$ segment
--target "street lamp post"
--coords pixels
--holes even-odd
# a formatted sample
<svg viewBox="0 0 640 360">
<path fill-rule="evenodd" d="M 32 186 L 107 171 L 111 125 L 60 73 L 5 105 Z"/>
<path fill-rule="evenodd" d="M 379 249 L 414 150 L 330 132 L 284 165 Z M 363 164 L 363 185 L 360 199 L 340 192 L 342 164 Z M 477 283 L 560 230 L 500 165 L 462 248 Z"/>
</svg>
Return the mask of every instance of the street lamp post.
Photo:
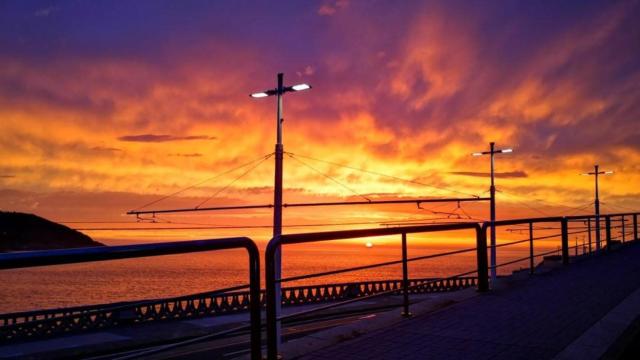
<svg viewBox="0 0 640 360">
<path fill-rule="evenodd" d="M 277 87 L 274 89 L 267 90 L 250 94 L 252 98 L 262 98 L 277 95 L 277 137 L 275 147 L 275 165 L 274 188 L 273 229 L 273 238 L 282 235 L 283 173 L 283 159 L 284 149 L 282 141 L 283 105 L 283 95 L 287 92 L 300 91 L 312 88 L 307 84 L 301 84 L 290 86 L 284 86 L 283 73 L 277 73 Z M 276 320 L 281 315 L 281 282 L 276 282 L 275 293 L 276 296 L 275 313 Z M 275 254 L 275 279 L 281 279 L 281 250 L 279 247 Z M 276 339 L 275 340 L 278 347 L 279 347 L 281 335 L 281 322 L 277 321 Z M 259 299 L 251 299 L 251 301 L 259 301 Z"/>
<path fill-rule="evenodd" d="M 509 148 L 496 150 L 494 142 L 490 142 L 490 151 L 476 152 L 471 155 L 475 156 L 490 155 L 490 177 L 491 181 L 490 190 L 490 207 L 491 243 L 490 259 L 491 275 L 491 282 L 492 286 L 495 286 L 496 276 L 497 278 L 496 265 L 496 229 L 495 225 L 496 217 L 495 184 L 494 159 L 494 155 L 498 153 L 511 153 L 513 150 Z"/>
<path fill-rule="evenodd" d="M 595 208 L 595 226 L 596 248 L 596 252 L 599 252 L 601 246 L 600 223 L 600 212 L 599 189 L 599 175 L 605 175 L 612 174 L 613 171 L 599 171 L 599 165 L 595 164 L 593 172 L 584 173 L 581 175 L 591 175 L 595 176 L 595 200 L 594 204 Z"/>
</svg>

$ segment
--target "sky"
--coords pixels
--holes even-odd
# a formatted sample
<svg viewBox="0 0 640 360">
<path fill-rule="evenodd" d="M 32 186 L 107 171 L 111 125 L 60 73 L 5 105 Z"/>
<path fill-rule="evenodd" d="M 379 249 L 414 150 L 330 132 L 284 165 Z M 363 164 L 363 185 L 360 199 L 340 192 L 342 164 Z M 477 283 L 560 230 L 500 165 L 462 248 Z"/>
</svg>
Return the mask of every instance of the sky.
<svg viewBox="0 0 640 360">
<path fill-rule="evenodd" d="M 275 150 L 275 99 L 250 99 L 249 93 L 276 87 L 276 73 L 283 72 L 286 84 L 310 83 L 313 89 L 284 97 L 284 135 L 285 159 L 285 202 L 410 198 L 487 196 L 489 159 L 469 154 L 487 149 L 489 141 L 515 150 L 496 158 L 499 218 L 585 213 L 592 211 L 594 177 L 580 175 L 598 165 L 615 173 L 600 180 L 604 213 L 640 209 L 640 7 L 639 1 L 361 1 L 0 1 L 0 206 L 1 210 L 30 212 L 80 228 L 99 227 L 102 221 L 118 221 L 104 226 L 145 227 L 211 225 L 270 225 L 270 210 L 163 216 L 149 225 L 124 214 L 175 192 L 179 194 L 150 205 L 145 209 L 273 203 L 273 157 L 260 161 Z M 427 206 L 401 205 L 285 210 L 285 224 L 358 223 L 359 228 L 399 220 L 487 218 L 488 203 Z M 129 231 L 130 238 L 163 238 L 247 233 L 246 228 L 177 233 Z M 125 232 L 88 231 L 94 237 L 119 237 Z M 268 238 L 269 228 L 250 230 Z M 287 232 L 305 231 L 294 227 Z"/>
</svg>

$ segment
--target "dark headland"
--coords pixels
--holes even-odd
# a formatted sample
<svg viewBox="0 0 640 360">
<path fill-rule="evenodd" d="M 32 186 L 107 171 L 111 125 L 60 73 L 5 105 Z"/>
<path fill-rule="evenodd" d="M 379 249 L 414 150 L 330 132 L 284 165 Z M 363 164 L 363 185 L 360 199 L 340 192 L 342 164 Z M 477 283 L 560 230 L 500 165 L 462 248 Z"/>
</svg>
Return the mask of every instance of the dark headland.
<svg viewBox="0 0 640 360">
<path fill-rule="evenodd" d="M 19 251 L 42 250 L 70 248 L 104 246 L 104 244 L 95 241 L 86 235 L 61 224 L 56 223 L 35 215 L 31 214 L 15 212 L 4 212 L 0 211 L 0 252 Z"/>
</svg>

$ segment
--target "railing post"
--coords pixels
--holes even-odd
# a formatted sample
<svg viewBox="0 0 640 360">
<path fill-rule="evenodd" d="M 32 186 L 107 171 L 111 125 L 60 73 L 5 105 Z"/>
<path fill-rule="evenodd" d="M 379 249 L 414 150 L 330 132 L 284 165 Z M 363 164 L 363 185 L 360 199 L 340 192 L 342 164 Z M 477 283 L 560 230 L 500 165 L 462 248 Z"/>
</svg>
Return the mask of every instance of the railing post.
<svg viewBox="0 0 640 360">
<path fill-rule="evenodd" d="M 403 302 L 404 310 L 401 316 L 408 317 L 412 316 L 409 310 L 409 282 L 408 278 L 407 243 L 407 238 L 406 233 L 402 233 L 402 258 L 403 280 Z"/>
<path fill-rule="evenodd" d="M 568 235 L 568 221 L 566 217 L 563 217 L 561 221 L 561 229 L 562 235 L 561 239 L 562 251 L 562 261 L 563 265 L 568 265 L 569 263 L 569 258 Z"/>
<path fill-rule="evenodd" d="M 592 252 L 592 242 L 591 227 L 591 223 L 590 218 L 587 219 L 588 235 L 588 244 L 589 254 L 593 253 Z"/>
<path fill-rule="evenodd" d="M 606 238 L 606 245 L 607 251 L 610 251 L 611 249 L 611 220 L 610 216 L 606 216 L 605 218 Z"/>
<path fill-rule="evenodd" d="M 251 333 L 250 337 L 251 347 L 251 360 L 262 360 L 261 321 L 261 303 L 260 298 L 261 294 L 260 279 L 261 276 L 260 269 L 259 251 L 255 243 L 251 242 L 247 248 L 249 255 L 250 296 L 250 315 Z"/>
<path fill-rule="evenodd" d="M 529 237 L 530 243 L 529 241 L 530 259 L 530 265 L 529 263 L 530 269 L 530 274 L 534 274 L 534 255 L 533 234 L 533 222 L 529 222 Z"/>
<path fill-rule="evenodd" d="M 485 222 L 481 228 L 479 224 L 476 228 L 476 237 L 477 259 L 478 288 L 478 292 L 484 292 L 489 290 L 488 275 L 487 241 L 487 233 L 488 223 Z"/>
<path fill-rule="evenodd" d="M 634 240 L 638 240 L 638 233 L 637 218 L 637 214 L 634 214 L 633 216 L 633 220 L 634 236 Z"/>
<path fill-rule="evenodd" d="M 278 355 L 277 323 L 276 304 L 275 259 L 274 259 L 276 250 L 279 246 L 279 237 L 275 237 L 268 243 L 265 253 L 265 278 L 266 313 L 267 360 L 278 360 Z M 278 245 L 274 245 L 277 241 Z"/>
</svg>

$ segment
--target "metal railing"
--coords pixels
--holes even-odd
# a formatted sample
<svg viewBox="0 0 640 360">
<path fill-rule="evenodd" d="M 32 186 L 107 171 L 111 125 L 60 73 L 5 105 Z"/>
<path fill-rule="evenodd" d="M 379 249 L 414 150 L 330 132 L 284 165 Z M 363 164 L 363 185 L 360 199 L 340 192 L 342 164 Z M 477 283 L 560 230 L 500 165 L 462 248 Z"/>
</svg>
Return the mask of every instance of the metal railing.
<svg viewBox="0 0 640 360">
<path fill-rule="evenodd" d="M 592 220 L 596 219 L 595 215 L 574 215 L 576 216 L 554 217 L 547 217 L 520 219 L 504 220 L 495 222 L 496 228 L 503 226 L 522 225 L 528 225 L 529 238 L 496 245 L 497 248 L 529 242 L 529 252 L 528 256 L 505 262 L 496 265 L 497 268 L 528 260 L 530 273 L 534 272 L 536 258 L 553 254 L 559 252 L 555 250 L 534 254 L 534 241 L 550 239 L 560 236 L 560 248 L 562 263 L 566 266 L 570 261 L 570 249 L 576 249 L 581 245 L 569 246 L 569 235 L 582 234 L 589 234 L 588 246 L 590 250 L 595 242 L 591 237 L 591 233 L 596 229 L 592 227 Z M 610 214 L 600 215 L 600 221 L 604 223 L 604 227 L 599 227 L 605 231 L 603 251 L 610 251 L 615 240 L 617 239 L 612 236 L 612 229 L 621 229 L 620 240 L 624 244 L 627 235 L 633 234 L 633 239 L 638 240 L 638 230 L 637 221 L 638 213 L 621 213 L 617 214 Z M 560 233 L 535 237 L 534 234 L 534 224 L 539 224 L 541 223 L 554 223 L 559 224 Z M 586 227 L 571 231 L 569 225 L 573 222 L 586 222 Z M 626 217 L 631 217 L 633 221 L 632 231 L 628 232 L 626 228 Z M 482 224 L 482 230 L 485 237 L 491 225 L 488 221 Z M 621 226 L 612 226 L 612 218 L 620 217 Z M 557 229 L 558 228 L 541 228 L 545 230 Z"/>
<path fill-rule="evenodd" d="M 261 359 L 261 312 L 260 301 L 251 301 L 251 299 L 260 299 L 260 276 L 259 253 L 257 246 L 251 239 L 244 237 L 228 238 L 132 245 L 58 250 L 0 254 L 0 269 L 13 269 L 40 266 L 68 264 L 145 257 L 242 248 L 246 249 L 249 259 L 249 275 L 250 325 L 251 357 L 255 360 Z M 114 316 L 113 321 L 118 321 L 118 305 L 116 304 L 110 313 L 103 313 L 102 316 Z M 247 325 L 239 328 L 208 335 L 210 337 L 221 335 L 247 328 Z M 96 319 L 96 315 L 91 313 L 81 313 L 80 316 L 87 320 Z M 62 328 L 74 325 L 75 321 L 59 321 Z M 226 289 L 227 291 L 248 287 L 245 285 Z M 20 331 L 20 324 L 13 324 L 14 331 Z"/>
<path fill-rule="evenodd" d="M 402 288 L 404 315 L 409 315 L 409 293 L 412 288 L 428 286 L 430 282 L 421 282 L 410 286 L 408 276 L 408 263 L 415 261 L 471 252 L 476 252 L 477 269 L 448 277 L 452 279 L 477 273 L 477 287 L 480 292 L 488 290 L 486 234 L 478 223 L 455 223 L 451 224 L 353 230 L 282 235 L 274 238 L 268 243 L 265 254 L 266 290 L 266 315 L 267 359 L 277 359 L 278 353 L 278 322 L 314 312 L 325 310 L 367 299 L 397 293 L 398 289 L 392 289 L 374 294 L 338 302 L 279 317 L 276 313 L 276 284 L 286 282 L 386 266 L 398 264 L 402 264 L 402 271 L 403 275 Z M 372 237 L 373 236 L 401 235 L 402 255 L 401 260 L 380 263 L 279 279 L 275 277 L 275 253 L 283 245 Z M 456 230 L 475 230 L 476 247 L 411 258 L 407 257 L 407 234 L 414 233 L 430 233 Z"/>
<path fill-rule="evenodd" d="M 403 296 L 402 305 L 405 315 L 409 315 L 409 295 L 412 288 L 424 286 L 424 284 L 408 284 L 408 262 L 471 252 L 476 252 L 476 269 L 448 277 L 454 279 L 477 272 L 477 289 L 481 292 L 488 291 L 489 287 L 487 249 L 487 233 L 491 226 L 490 221 L 481 224 L 470 223 L 444 224 L 376 229 L 368 229 L 284 235 L 273 238 L 268 244 L 265 255 L 266 289 L 266 314 L 267 356 L 269 360 L 278 358 L 278 322 L 299 316 L 375 297 L 398 293 L 398 289 L 385 291 L 355 299 L 351 299 L 279 317 L 276 311 L 276 285 L 284 282 L 342 273 L 398 264 L 402 264 L 403 280 L 401 292 Z M 275 277 L 275 253 L 283 245 L 382 236 L 401 235 L 402 256 L 401 260 L 387 262 L 279 279 Z M 505 220 L 495 222 L 495 227 L 528 224 L 529 238 L 496 245 L 497 248 L 529 242 L 529 256 L 497 264 L 496 268 L 528 260 L 531 273 L 533 273 L 536 258 L 556 253 L 557 250 L 534 254 L 534 241 L 560 237 L 559 248 L 563 265 L 569 264 L 570 254 L 569 250 L 578 246 L 569 247 L 569 235 L 587 232 L 591 235 L 590 221 L 596 217 L 592 215 L 575 215 L 577 216 L 549 217 Z M 476 247 L 411 258 L 407 258 L 407 233 L 425 233 L 461 230 L 476 229 Z M 604 249 L 609 252 L 614 241 L 611 231 L 617 227 L 612 226 L 612 218 L 621 217 L 621 238 L 624 243 L 627 233 L 625 217 L 633 217 L 632 239 L 638 240 L 637 213 L 601 214 L 600 219 L 604 221 L 605 243 Z M 534 224 L 553 223 L 559 224 L 560 233 L 549 235 L 534 237 Z M 589 221 L 589 230 L 570 231 L 570 222 Z"/>
</svg>

